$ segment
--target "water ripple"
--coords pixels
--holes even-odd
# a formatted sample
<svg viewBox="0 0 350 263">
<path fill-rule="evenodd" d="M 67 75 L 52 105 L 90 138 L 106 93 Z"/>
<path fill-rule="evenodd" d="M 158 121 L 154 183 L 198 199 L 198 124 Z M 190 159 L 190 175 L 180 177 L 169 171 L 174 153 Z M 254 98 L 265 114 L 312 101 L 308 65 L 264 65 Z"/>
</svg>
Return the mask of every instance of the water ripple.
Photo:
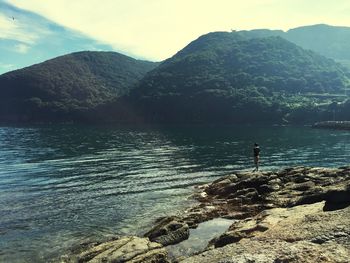
<svg viewBox="0 0 350 263">
<path fill-rule="evenodd" d="M 37 127 L 0 127 L 0 261 L 8 262 L 45 262 L 50 258 L 64 253 L 67 248 L 89 239 L 94 240 L 119 233 L 136 234 L 145 231 L 144 227 L 157 217 L 166 214 L 172 214 L 191 201 L 187 199 L 194 185 L 209 182 L 218 176 L 230 173 L 235 170 L 252 169 L 251 146 L 254 141 L 260 142 L 262 148 L 261 163 L 263 169 L 274 169 L 294 165 L 327 166 L 337 166 L 348 165 L 350 133 L 342 131 L 313 130 L 305 127 L 275 127 L 253 126 L 184 128 L 180 127 L 149 129 L 131 128 L 62 126 L 39 126 Z"/>
</svg>

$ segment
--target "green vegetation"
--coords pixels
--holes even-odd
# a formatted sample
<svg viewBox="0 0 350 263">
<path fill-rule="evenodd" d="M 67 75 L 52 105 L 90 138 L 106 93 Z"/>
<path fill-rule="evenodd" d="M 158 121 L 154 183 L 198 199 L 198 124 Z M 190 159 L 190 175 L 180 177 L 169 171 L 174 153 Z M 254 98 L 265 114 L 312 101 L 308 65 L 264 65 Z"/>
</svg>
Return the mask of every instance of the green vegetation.
<svg viewBox="0 0 350 263">
<path fill-rule="evenodd" d="M 166 122 L 182 121 L 189 122 L 197 121 L 204 122 L 284 122 L 288 121 L 299 122 L 310 121 L 328 116 L 327 105 L 335 100 L 344 101 L 344 90 L 348 88 L 350 77 L 347 69 L 331 60 L 310 51 L 305 50 L 280 37 L 248 38 L 239 33 L 216 32 L 205 35 L 190 44 L 171 58 L 167 60 L 143 79 L 139 88 L 131 91 L 131 99 L 137 109 L 145 115 L 147 120 Z"/>
<path fill-rule="evenodd" d="M 128 93 L 146 73 L 156 67 L 157 63 L 136 60 L 121 54 L 114 52 L 79 52 L 59 57 L 27 68 L 0 75 L 0 120 L 5 121 L 27 121 L 35 120 L 42 121 L 53 121 L 74 118 L 74 115 L 88 110 Z"/>
<path fill-rule="evenodd" d="M 250 122 L 291 123 L 349 119 L 350 113 L 350 74 L 348 69 L 331 59 L 322 56 L 310 50 L 307 50 L 283 38 L 293 35 L 296 41 L 313 32 L 322 32 L 324 25 L 295 29 L 294 33 L 279 31 L 261 30 L 230 32 L 216 32 L 201 36 L 171 58 L 160 64 L 136 60 L 114 52 L 80 52 L 64 56 L 20 70 L 14 71 L 0 76 L 0 121 L 56 121 L 129 122 L 181 123 L 206 122 L 233 123 Z"/>
</svg>

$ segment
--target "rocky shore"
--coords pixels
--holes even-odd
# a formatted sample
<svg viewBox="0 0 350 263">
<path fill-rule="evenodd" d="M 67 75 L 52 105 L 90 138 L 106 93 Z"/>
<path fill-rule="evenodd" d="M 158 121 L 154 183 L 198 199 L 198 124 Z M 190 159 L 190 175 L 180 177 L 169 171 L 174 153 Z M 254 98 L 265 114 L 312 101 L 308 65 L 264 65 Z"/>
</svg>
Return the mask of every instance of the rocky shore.
<svg viewBox="0 0 350 263">
<path fill-rule="evenodd" d="M 100 244 L 91 244 L 65 261 L 66 262 L 166 262 L 202 263 L 207 262 L 240 262 L 244 263 L 253 262 L 350 262 L 350 166 L 338 168 L 323 168 L 295 167 L 273 172 L 236 172 L 208 184 L 196 187 L 194 197 L 199 203 L 193 207 L 189 208 L 180 215 L 175 215 L 171 217 L 159 218 L 151 229 L 142 237 L 122 237 Z M 195 228 L 201 223 L 218 217 L 232 219 L 233 223 L 226 232 L 211 240 L 204 251 L 198 251 L 193 255 L 174 259 L 169 256 L 167 246 L 179 243 L 189 237 L 191 228 Z"/>
<path fill-rule="evenodd" d="M 318 122 L 313 125 L 313 128 L 318 128 L 333 129 L 346 130 L 350 130 L 350 121 L 324 121 L 322 122 Z"/>
</svg>

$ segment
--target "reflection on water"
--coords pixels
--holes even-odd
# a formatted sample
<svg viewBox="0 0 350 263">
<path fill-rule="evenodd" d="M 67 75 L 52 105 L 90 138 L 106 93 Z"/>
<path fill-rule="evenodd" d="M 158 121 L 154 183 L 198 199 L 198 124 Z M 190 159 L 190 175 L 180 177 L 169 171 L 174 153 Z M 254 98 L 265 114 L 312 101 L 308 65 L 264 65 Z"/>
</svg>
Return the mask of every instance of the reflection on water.
<svg viewBox="0 0 350 263">
<path fill-rule="evenodd" d="M 190 256 L 195 253 L 203 251 L 207 246 L 209 242 L 216 237 L 218 237 L 226 231 L 233 224 L 234 220 L 232 220 L 221 218 L 217 218 L 206 222 L 200 223 L 196 229 L 190 229 L 190 235 L 188 239 L 178 244 L 168 246 L 167 248 L 170 257 L 175 259 L 184 256 Z"/>
<path fill-rule="evenodd" d="M 49 258 L 63 253 L 68 248 L 87 239 L 94 240 L 116 234 L 138 234 L 144 232 L 144 228 L 157 216 L 174 213 L 189 202 L 187 198 L 193 185 L 211 181 L 216 177 L 240 169 L 252 169 L 251 150 L 254 141 L 261 144 L 261 163 L 263 169 L 273 169 L 294 165 L 327 166 L 340 166 L 348 164 L 350 133 L 345 131 L 315 130 L 305 127 L 275 127 L 253 126 L 209 127 L 125 128 L 77 126 L 62 126 L 16 127 L 0 127 L 0 261 L 21 262 L 44 262 Z"/>
</svg>

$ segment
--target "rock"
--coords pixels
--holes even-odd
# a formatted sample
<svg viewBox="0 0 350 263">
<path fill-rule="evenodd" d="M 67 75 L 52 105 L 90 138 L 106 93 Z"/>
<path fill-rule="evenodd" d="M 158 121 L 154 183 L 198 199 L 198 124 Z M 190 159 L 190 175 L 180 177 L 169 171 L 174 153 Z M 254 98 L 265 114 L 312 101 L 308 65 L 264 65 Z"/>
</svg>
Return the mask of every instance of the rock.
<svg viewBox="0 0 350 263">
<path fill-rule="evenodd" d="M 264 184 L 260 186 L 257 190 L 258 190 L 259 194 L 267 194 L 280 189 L 280 186 L 277 184 Z"/>
<path fill-rule="evenodd" d="M 326 168 L 294 167 L 275 172 L 239 172 L 220 178 L 209 184 L 196 187 L 195 197 L 200 203 L 190 208 L 180 215 L 171 217 L 161 218 L 155 222 L 155 226 L 144 236 L 148 238 L 124 237 L 99 244 L 91 244 L 89 248 L 77 254 L 73 261 L 63 261 L 68 262 L 169 262 L 168 256 L 164 246 L 181 242 L 189 237 L 189 228 L 196 228 L 199 223 L 219 217 L 237 219 L 226 232 L 209 243 L 206 251 L 186 259 L 181 257 L 184 263 L 199 262 L 226 262 L 269 262 L 273 263 L 282 262 L 349 262 L 350 250 L 350 166 L 338 168 Z"/>
<path fill-rule="evenodd" d="M 118 263 L 126 262 L 129 263 L 153 263 L 157 262 L 161 263 L 165 263 L 169 262 L 167 252 L 160 244 L 153 242 L 146 238 L 141 238 L 133 236 L 126 236 L 119 239 L 107 242 L 97 245 L 93 246 L 77 255 L 75 259 L 69 262 L 75 262 L 84 263 L 82 262 L 93 263 L 109 262 Z"/>
<path fill-rule="evenodd" d="M 176 244 L 184 240 L 188 239 L 189 235 L 189 228 L 188 224 L 178 218 L 174 217 L 167 217 L 158 221 L 156 225 L 148 232 L 144 236 L 149 238 L 150 240 L 161 244 L 165 246 L 167 245 Z"/>
<path fill-rule="evenodd" d="M 335 169 L 331 168 L 319 168 L 295 167 L 273 173 L 269 172 L 252 173 L 246 172 L 237 174 L 229 180 L 216 180 L 205 189 L 207 196 L 205 206 L 211 205 L 222 217 L 241 219 L 237 221 L 222 235 L 212 240 L 208 245 L 207 251 L 183 262 L 319 262 L 346 262 L 350 252 L 350 216 L 350 171 L 349 167 Z M 197 221 L 205 214 L 203 208 L 198 208 L 196 212 Z M 269 250 L 274 252 L 270 255 Z M 216 214 L 212 210 L 212 215 Z"/>
<path fill-rule="evenodd" d="M 315 187 L 315 183 L 311 181 L 307 181 L 302 183 L 297 183 L 291 186 L 291 189 L 299 191 L 306 191 L 314 187 Z"/>
<path fill-rule="evenodd" d="M 230 175 L 232 176 L 227 176 L 220 178 L 216 180 L 211 184 L 207 187 L 206 192 L 207 190 L 209 194 L 211 194 L 215 192 L 219 189 L 223 189 L 230 184 L 231 184 L 232 181 L 237 179 L 237 176 L 235 175 Z"/>
<path fill-rule="evenodd" d="M 214 239 L 210 241 L 208 245 L 208 249 L 222 247 L 228 244 L 230 244 L 235 243 L 239 241 L 243 238 L 247 238 L 247 234 L 240 232 L 231 231 L 227 231 L 219 237 Z"/>
<path fill-rule="evenodd" d="M 234 242 L 225 246 L 209 250 L 192 257 L 187 258 L 183 263 L 228 262 L 267 262 L 271 263 L 280 262 L 317 262 L 321 263 L 326 262 L 349 262 L 350 254 L 350 206 L 344 209 L 324 212 L 323 209 L 325 202 L 313 204 L 296 206 L 292 208 L 276 208 L 264 211 L 256 217 L 233 224 L 228 231 L 218 239 L 215 240 L 216 244 L 227 241 Z"/>
<path fill-rule="evenodd" d="M 256 218 L 246 218 L 248 219 L 238 221 L 232 224 L 228 231 L 224 233 L 224 234 L 212 241 L 209 245 L 213 245 L 215 247 L 220 247 L 224 246 L 228 244 L 237 242 L 244 238 L 248 238 L 252 237 L 256 235 L 256 232 L 261 232 L 265 231 L 269 228 L 266 223 L 259 223 L 258 221 L 259 217 L 254 217 Z"/>
<path fill-rule="evenodd" d="M 324 209 L 329 210 L 346 207 L 350 202 L 349 198 L 350 176 L 350 171 L 349 167 L 339 168 L 321 168 L 295 167 L 285 169 L 278 172 L 261 172 L 257 173 L 247 172 L 238 172 L 234 174 L 220 178 L 209 184 L 207 184 L 203 187 L 198 187 L 202 192 L 197 193 L 196 197 L 200 204 L 187 214 L 181 216 L 182 220 L 187 223 L 189 227 L 194 228 L 201 222 L 209 220 L 217 217 L 236 218 L 242 219 L 254 216 L 267 209 L 275 207 L 291 207 L 304 204 L 310 204 L 322 201 L 327 201 Z M 206 207 L 212 207 L 208 210 Z"/>
<path fill-rule="evenodd" d="M 232 212 L 228 214 L 221 217 L 228 219 L 244 219 L 249 217 L 250 213 L 248 212 Z"/>
<path fill-rule="evenodd" d="M 325 195 L 324 200 L 325 198 L 326 202 L 324 209 L 325 211 L 334 210 L 342 208 L 344 208 L 350 204 L 350 186 L 347 187 L 347 188 L 332 190 L 334 191 L 328 191 Z"/>
<path fill-rule="evenodd" d="M 190 257 L 180 262 L 183 263 L 210 263 L 214 262 L 223 263 L 275 263 L 281 262 L 296 263 L 316 263 L 342 263 L 349 262 L 349 252 L 345 247 L 335 245 L 334 243 L 330 244 L 320 245 L 305 241 L 302 241 L 291 243 L 279 240 L 264 241 L 258 240 L 242 240 L 241 242 L 220 248 L 209 250 L 198 255 Z"/>
</svg>

